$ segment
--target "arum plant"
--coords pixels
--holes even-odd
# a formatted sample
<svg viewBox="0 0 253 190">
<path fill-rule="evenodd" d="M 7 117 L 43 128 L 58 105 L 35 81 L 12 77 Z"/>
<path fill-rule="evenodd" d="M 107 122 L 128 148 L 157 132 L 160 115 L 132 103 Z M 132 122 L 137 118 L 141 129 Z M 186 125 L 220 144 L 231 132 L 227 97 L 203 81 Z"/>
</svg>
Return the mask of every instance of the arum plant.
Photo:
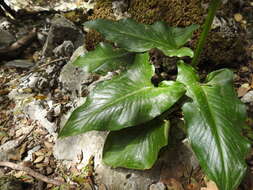
<svg viewBox="0 0 253 190">
<path fill-rule="evenodd" d="M 82 67 L 87 73 L 98 73 L 104 76 L 109 70 L 122 69 L 121 73 L 110 80 L 98 83 L 88 96 L 84 104 L 76 109 L 71 115 L 67 122 L 60 132 L 58 137 L 65 137 L 79 134 L 94 130 L 103 131 L 110 131 L 105 143 L 103 151 L 103 159 L 104 163 L 113 167 L 122 167 L 134 169 L 148 169 L 152 167 L 157 159 L 160 149 L 168 144 L 168 132 L 170 128 L 170 122 L 159 116 L 169 110 L 183 96 L 188 96 L 190 101 L 184 102 L 182 109 L 188 138 L 191 146 L 200 164 L 207 176 L 217 184 L 220 190 L 234 190 L 240 183 L 246 170 L 245 158 L 250 146 L 247 140 L 240 134 L 245 121 L 246 115 L 245 107 L 237 97 L 232 84 L 233 74 L 229 69 L 222 69 L 209 74 L 204 83 L 200 83 L 199 78 L 195 68 L 205 40 L 214 16 L 220 2 L 219 0 L 213 0 L 210 5 L 209 13 L 195 53 L 192 66 L 179 60 L 178 66 L 178 75 L 176 81 L 163 81 L 157 86 L 152 85 L 151 78 L 155 73 L 154 66 L 150 64 L 148 51 L 153 48 L 161 50 L 165 55 L 181 57 L 188 56 L 193 58 L 194 52 L 189 48 L 184 46 L 198 26 L 194 25 L 184 28 L 170 27 L 162 22 L 157 22 L 152 25 L 140 24 L 130 19 L 121 20 L 116 22 L 101 19 L 86 22 L 84 26 L 98 31 L 105 36 L 105 39 L 115 43 L 116 48 L 106 43 L 99 44 L 96 49 L 76 59 L 73 64 Z"/>
</svg>

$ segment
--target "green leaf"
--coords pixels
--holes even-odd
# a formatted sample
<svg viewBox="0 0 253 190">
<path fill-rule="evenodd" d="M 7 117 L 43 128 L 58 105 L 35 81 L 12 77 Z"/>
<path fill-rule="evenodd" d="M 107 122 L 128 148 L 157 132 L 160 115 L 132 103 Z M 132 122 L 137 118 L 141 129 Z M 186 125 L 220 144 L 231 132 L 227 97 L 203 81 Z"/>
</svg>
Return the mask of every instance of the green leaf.
<svg viewBox="0 0 253 190">
<path fill-rule="evenodd" d="M 104 43 L 100 43 L 96 48 L 94 51 L 89 52 L 84 55 L 77 58 L 73 63 L 74 65 L 82 67 L 86 72 L 90 73 L 105 74 L 109 71 L 112 71 L 117 69 L 123 66 L 127 66 L 130 63 L 132 63 L 134 57 L 132 53 L 127 52 L 126 50 L 120 49 L 115 49 L 109 44 Z"/>
<path fill-rule="evenodd" d="M 230 70 L 224 69 L 213 72 L 207 76 L 207 83 L 203 84 L 200 84 L 193 68 L 181 62 L 178 67 L 179 71 L 178 79 L 176 79 L 186 85 L 187 95 L 192 98 L 192 102 L 186 103 L 183 107 L 183 111 L 189 138 L 191 145 L 199 161 L 201 166 L 210 179 L 216 182 L 220 190 L 233 190 L 239 185 L 245 173 L 246 169 L 245 158 L 250 146 L 246 139 L 241 134 L 241 129 L 244 125 L 246 114 L 245 106 L 240 101 L 237 97 L 235 92 L 232 86 L 233 74 Z"/>
<path fill-rule="evenodd" d="M 133 127 L 124 129 L 117 131 L 110 132 L 106 140 L 103 151 L 103 159 L 104 163 L 113 167 L 123 167 L 133 169 L 150 169 L 153 165 L 157 159 L 159 151 L 162 147 L 166 146 L 168 142 L 169 121 L 161 121 L 156 119 L 146 123 L 145 123 L 140 126 Z"/>
<path fill-rule="evenodd" d="M 153 48 L 157 48 L 161 50 L 168 56 L 179 56 L 177 57 L 188 56 L 193 57 L 193 52 L 190 48 L 182 47 L 191 37 L 193 33 L 198 27 L 198 25 L 192 25 L 188 27 L 183 28 L 169 27 L 165 23 L 161 22 L 156 22 L 155 24 L 151 25 L 140 24 L 133 20 L 129 19 L 124 19 L 116 22 L 108 20 L 98 19 L 97 20 L 85 22 L 84 26 L 98 31 L 104 35 L 106 39 L 112 41 L 116 43 L 121 47 L 131 52 L 144 52 L 149 50 Z"/>
<path fill-rule="evenodd" d="M 111 80 L 99 83 L 87 98 L 85 103 L 74 111 L 66 124 L 61 131 L 59 135 L 61 137 L 75 135 L 94 130 L 108 130 L 112 131 L 117 130 L 131 126 L 134 126 L 150 120 L 164 112 L 169 108 L 183 95 L 185 91 L 182 84 L 178 82 L 173 82 L 167 85 L 164 83 L 159 87 L 155 87 L 151 82 L 151 78 L 154 73 L 154 67 L 148 61 L 149 58 L 148 53 L 136 55 L 134 63 L 129 69 L 129 70 L 121 75 L 113 77 Z"/>
</svg>

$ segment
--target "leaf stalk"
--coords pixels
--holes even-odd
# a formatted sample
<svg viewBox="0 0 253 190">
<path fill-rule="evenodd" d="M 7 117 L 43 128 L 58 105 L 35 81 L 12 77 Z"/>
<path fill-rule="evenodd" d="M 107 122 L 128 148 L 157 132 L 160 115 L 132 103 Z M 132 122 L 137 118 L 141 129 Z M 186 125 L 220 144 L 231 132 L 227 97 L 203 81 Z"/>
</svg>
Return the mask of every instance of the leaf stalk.
<svg viewBox="0 0 253 190">
<path fill-rule="evenodd" d="M 200 56 L 206 41 L 207 36 L 211 28 L 212 23 L 215 16 L 216 12 L 220 5 L 222 1 L 223 0 L 212 0 L 209 5 L 209 7 L 208 14 L 205 20 L 203 27 L 203 31 L 202 31 L 199 39 L 198 42 L 197 46 L 194 52 L 194 57 L 192 63 L 193 66 L 196 67 L 198 65 Z"/>
</svg>

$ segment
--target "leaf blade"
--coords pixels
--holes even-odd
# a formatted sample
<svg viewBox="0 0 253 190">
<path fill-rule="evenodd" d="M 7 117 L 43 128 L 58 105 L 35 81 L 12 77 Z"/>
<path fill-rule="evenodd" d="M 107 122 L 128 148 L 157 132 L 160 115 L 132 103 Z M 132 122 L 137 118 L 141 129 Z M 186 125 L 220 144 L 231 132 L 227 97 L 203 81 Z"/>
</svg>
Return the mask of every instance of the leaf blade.
<svg viewBox="0 0 253 190">
<path fill-rule="evenodd" d="M 169 85 L 165 85 L 155 88 L 151 82 L 151 78 L 154 73 L 154 68 L 148 61 L 148 55 L 146 52 L 145 54 L 137 55 L 134 62 L 128 71 L 121 75 L 115 76 L 112 80 L 101 83 L 97 85 L 87 98 L 86 102 L 72 113 L 68 121 L 60 132 L 59 136 L 61 137 L 79 134 L 92 130 L 119 130 L 130 126 L 134 126 L 150 120 L 159 115 L 170 107 L 183 95 L 185 91 L 181 83 L 177 82 L 173 82 Z"/>
<path fill-rule="evenodd" d="M 82 56 L 80 56 L 72 63 L 77 66 L 82 67 L 85 72 L 90 73 L 105 74 L 109 71 L 112 71 L 117 69 L 121 67 L 125 67 L 132 62 L 134 57 L 133 54 L 126 51 L 122 49 L 114 49 L 110 44 L 104 43 L 100 43 L 96 48 L 94 51 L 89 52 Z"/>
<path fill-rule="evenodd" d="M 98 31 L 104 35 L 106 39 L 112 41 L 116 43 L 121 47 L 131 52 L 144 52 L 149 50 L 153 48 L 157 48 L 163 51 L 166 55 L 171 56 L 176 56 L 180 57 L 185 56 L 193 56 L 192 50 L 184 48 L 180 50 L 181 46 L 182 46 L 189 40 L 193 32 L 199 27 L 196 25 L 192 25 L 188 27 L 184 28 L 168 27 L 165 23 L 161 22 L 157 22 L 152 25 L 147 25 L 138 23 L 133 20 L 129 19 L 124 19 L 117 22 L 109 21 L 110 20 L 96 19 L 98 20 L 85 22 L 84 26 Z"/>
<path fill-rule="evenodd" d="M 103 161 L 104 163 L 113 167 L 123 167 L 133 169 L 150 169 L 154 164 L 158 157 L 159 150 L 168 144 L 168 139 L 169 121 L 160 121 L 156 119 L 138 126 L 132 128 L 128 128 L 117 131 L 110 132 L 106 140 L 103 151 Z"/>
<path fill-rule="evenodd" d="M 245 138 L 241 137 L 241 128 L 244 124 L 246 113 L 244 106 L 237 97 L 232 86 L 232 80 L 233 76 L 232 72 L 226 69 L 221 70 L 211 73 L 207 78 L 207 84 L 200 84 L 193 68 L 181 62 L 179 65 L 179 75 L 177 80 L 185 84 L 187 90 L 187 94 L 193 101 L 184 105 L 183 110 L 190 142 L 195 153 L 199 161 L 201 166 L 208 176 L 218 185 L 220 190 L 231 190 L 236 188 L 239 184 L 246 170 L 245 157 L 249 148 L 249 145 Z"/>
</svg>

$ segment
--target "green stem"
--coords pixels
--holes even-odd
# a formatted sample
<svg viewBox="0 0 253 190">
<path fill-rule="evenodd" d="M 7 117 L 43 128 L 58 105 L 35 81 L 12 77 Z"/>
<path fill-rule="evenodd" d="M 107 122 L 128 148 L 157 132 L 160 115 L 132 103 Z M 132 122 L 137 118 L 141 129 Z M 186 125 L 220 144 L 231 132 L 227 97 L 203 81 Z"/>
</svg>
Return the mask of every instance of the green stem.
<svg viewBox="0 0 253 190">
<path fill-rule="evenodd" d="M 205 22 L 203 26 L 203 30 L 200 36 L 200 38 L 198 42 L 197 46 L 194 53 L 194 57 L 192 63 L 193 66 L 196 67 L 198 65 L 199 59 L 205 43 L 208 33 L 211 28 L 212 23 L 215 16 L 217 10 L 220 5 L 222 0 L 212 0 L 209 5 L 208 15 L 207 16 L 205 20 Z"/>
</svg>

